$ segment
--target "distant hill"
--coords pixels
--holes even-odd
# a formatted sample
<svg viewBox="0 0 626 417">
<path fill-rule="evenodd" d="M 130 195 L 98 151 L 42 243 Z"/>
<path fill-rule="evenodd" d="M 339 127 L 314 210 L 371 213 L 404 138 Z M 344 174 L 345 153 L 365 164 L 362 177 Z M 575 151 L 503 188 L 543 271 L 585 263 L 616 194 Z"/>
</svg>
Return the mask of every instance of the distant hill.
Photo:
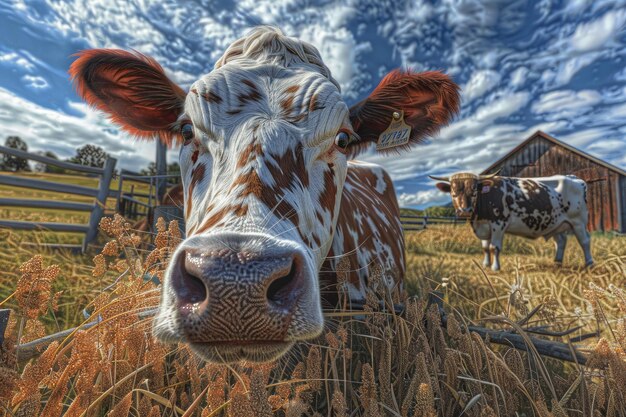
<svg viewBox="0 0 626 417">
<path fill-rule="evenodd" d="M 454 209 L 451 204 L 440 206 L 432 206 L 427 208 L 423 210 L 407 208 L 401 208 L 400 211 L 401 216 L 404 215 L 422 216 L 443 217 L 453 217 L 455 214 Z"/>
</svg>

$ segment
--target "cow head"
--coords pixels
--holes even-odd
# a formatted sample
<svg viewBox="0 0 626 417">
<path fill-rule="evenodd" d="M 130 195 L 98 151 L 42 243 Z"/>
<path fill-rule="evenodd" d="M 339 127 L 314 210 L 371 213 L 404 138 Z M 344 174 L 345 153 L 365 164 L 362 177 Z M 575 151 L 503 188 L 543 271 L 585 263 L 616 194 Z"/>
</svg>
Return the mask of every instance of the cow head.
<svg viewBox="0 0 626 417">
<path fill-rule="evenodd" d="M 187 94 L 167 78 L 161 67 L 152 59 L 135 52 L 103 49 L 82 51 L 69 69 L 80 95 L 90 104 L 109 114 L 114 122 L 138 138 L 154 138 L 179 143 L 187 236 L 174 254 L 164 279 L 161 302 L 153 330 L 160 340 L 187 342 L 196 353 L 208 361 L 271 360 L 286 352 L 294 342 L 319 335 L 323 327 L 318 274 L 333 239 L 347 167 L 347 159 L 374 143 L 392 119 L 393 112 L 404 111 L 405 120 L 412 128 L 409 146 L 436 132 L 458 110 L 458 87 L 445 75 L 438 72 L 417 73 L 394 71 L 385 77 L 371 95 L 350 109 L 342 99 L 339 87 L 313 45 L 282 35 L 276 28 L 260 27 L 233 43 L 216 63 L 214 70 L 192 84 Z"/>
<path fill-rule="evenodd" d="M 451 194 L 453 204 L 457 216 L 462 217 L 469 217 L 474 213 L 479 192 L 481 188 L 488 185 L 492 178 L 498 175 L 499 171 L 495 173 L 487 175 L 476 175 L 472 173 L 459 173 L 455 174 L 450 177 L 446 177 L 428 176 L 432 179 L 442 181 L 437 183 L 436 186 L 440 191 Z"/>
</svg>

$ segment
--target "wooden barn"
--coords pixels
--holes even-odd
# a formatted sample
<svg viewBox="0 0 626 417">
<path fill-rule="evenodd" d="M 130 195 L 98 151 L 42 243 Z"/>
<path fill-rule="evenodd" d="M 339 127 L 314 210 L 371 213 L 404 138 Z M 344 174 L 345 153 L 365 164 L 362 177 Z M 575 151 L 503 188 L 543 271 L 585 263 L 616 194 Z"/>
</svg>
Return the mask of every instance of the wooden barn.
<svg viewBox="0 0 626 417">
<path fill-rule="evenodd" d="M 502 169 L 500 175 L 514 177 L 542 177 L 560 174 L 569 174 L 577 176 L 587 182 L 588 188 L 587 200 L 589 209 L 589 231 L 613 231 L 626 233 L 626 171 L 592 156 L 541 131 L 537 131 L 508 153 L 485 170 L 482 174 L 487 174 Z"/>
</svg>

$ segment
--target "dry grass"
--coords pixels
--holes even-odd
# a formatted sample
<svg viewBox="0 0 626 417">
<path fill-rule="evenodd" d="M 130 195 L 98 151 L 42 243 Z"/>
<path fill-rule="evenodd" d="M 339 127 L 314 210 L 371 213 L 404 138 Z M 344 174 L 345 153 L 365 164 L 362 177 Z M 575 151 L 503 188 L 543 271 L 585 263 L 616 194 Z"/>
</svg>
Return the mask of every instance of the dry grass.
<svg viewBox="0 0 626 417">
<path fill-rule="evenodd" d="M 590 271 L 577 268 L 583 261 L 571 243 L 565 267 L 558 269 L 551 266 L 552 246 L 509 238 L 503 254 L 503 273 L 484 273 L 473 261 L 481 261 L 480 246 L 464 227 L 434 229 L 407 236 L 410 279 L 406 282 L 412 292 L 423 295 L 428 287 L 443 290 L 449 315 L 447 328 L 441 327 L 439 314 L 420 297 L 407 300 L 405 315 L 375 311 L 380 301 L 391 302 L 384 293 L 371 292 L 364 312 L 327 312 L 327 330 L 319 340 L 300 344 L 286 357 L 268 365 L 241 364 L 231 367 L 199 363 L 185 346 L 163 346 L 149 337 L 150 320 L 139 315 L 158 304 L 159 288 L 144 277 L 161 275 L 168 257 L 179 240 L 176 226 L 161 223 L 155 250 L 149 253 L 137 249 L 138 241 L 122 218 L 102 224 L 111 239 L 87 275 L 82 265 L 72 272 L 70 259 L 55 259 L 62 266 L 57 269 L 49 256 L 21 259 L 22 268 L 12 267 L 16 293 L 5 303 L 15 309 L 7 340 L 0 352 L 0 415 L 31 416 L 275 416 L 529 416 L 626 416 L 626 293 L 623 289 L 626 265 L 625 239 L 595 236 L 593 249 L 598 265 Z M 549 325 L 553 328 L 566 328 L 580 323 L 586 331 L 600 330 L 602 336 L 580 344 L 590 352 L 589 367 L 584 368 L 489 344 L 466 330 L 466 324 L 498 314 L 501 322 L 519 320 L 537 305 L 542 307 L 527 326 Z M 76 310 L 86 309 L 102 322 L 51 345 L 27 365 L 17 364 L 13 347 L 49 330 L 47 322 L 65 295 L 56 295 L 58 281 L 68 283 L 68 275 L 92 284 L 116 282 L 108 291 L 83 289 L 90 302 L 76 301 Z M 372 270 L 374 284 L 382 277 Z M 78 290 L 75 283 L 67 291 Z"/>
<path fill-rule="evenodd" d="M 622 287 L 626 273 L 626 237 L 608 234 L 592 234 L 592 250 L 596 263 L 592 269 L 585 269 L 582 251 L 573 236 L 569 238 L 563 266 L 559 267 L 553 261 L 555 250 L 553 241 L 532 240 L 511 236 L 506 236 L 501 257 L 502 270 L 496 273 L 481 267 L 483 256 L 480 242 L 472 233 L 469 225 L 434 228 L 407 235 L 407 285 L 410 294 L 425 294 L 431 289 L 443 290 L 447 297 L 447 301 L 465 317 L 476 319 L 489 315 L 504 314 L 513 319 L 518 319 L 534 306 L 549 301 L 559 319 L 558 324 L 583 324 L 589 326 L 585 330 L 589 331 L 596 327 L 588 308 L 588 302 L 584 294 L 591 284 L 607 290 L 612 284 Z M 610 316 L 615 317 L 617 305 L 604 302 L 604 307 Z"/>
</svg>

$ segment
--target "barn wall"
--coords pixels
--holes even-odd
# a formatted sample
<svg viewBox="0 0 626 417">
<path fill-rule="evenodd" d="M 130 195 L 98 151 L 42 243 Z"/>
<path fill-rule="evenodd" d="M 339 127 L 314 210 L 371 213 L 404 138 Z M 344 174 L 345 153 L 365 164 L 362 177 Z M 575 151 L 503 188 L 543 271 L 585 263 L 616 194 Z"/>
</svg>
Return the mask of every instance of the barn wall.
<svg viewBox="0 0 626 417">
<path fill-rule="evenodd" d="M 575 175 L 587 182 L 588 187 L 587 200 L 589 211 L 589 230 L 594 231 L 623 230 L 626 226 L 626 179 L 615 172 L 593 161 L 541 137 L 537 136 L 516 152 L 504 160 L 499 166 L 502 170 L 500 175 L 506 176 L 529 177 L 540 177 L 561 174 L 568 174 Z M 618 188 L 621 192 L 617 193 Z"/>
<path fill-rule="evenodd" d="M 618 187 L 620 196 L 620 215 L 622 220 L 621 229 L 620 231 L 623 233 L 626 233 L 626 176 L 620 176 Z"/>
</svg>

